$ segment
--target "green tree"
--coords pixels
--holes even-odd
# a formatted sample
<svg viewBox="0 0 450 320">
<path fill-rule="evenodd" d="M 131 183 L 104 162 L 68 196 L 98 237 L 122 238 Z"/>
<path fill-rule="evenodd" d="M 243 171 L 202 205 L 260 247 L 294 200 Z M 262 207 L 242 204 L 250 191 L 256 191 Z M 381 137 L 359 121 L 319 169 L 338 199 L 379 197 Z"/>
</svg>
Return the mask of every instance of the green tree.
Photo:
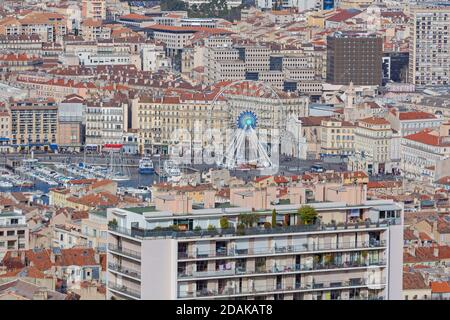
<svg viewBox="0 0 450 320">
<path fill-rule="evenodd" d="M 209 224 L 207 230 L 210 231 L 216 231 L 216 227 L 210 224 L 210 226 Z"/>
<path fill-rule="evenodd" d="M 229 221 L 227 217 L 222 217 L 220 220 L 220 226 L 222 229 L 226 229 L 229 228 Z"/>
<path fill-rule="evenodd" d="M 303 207 L 299 208 L 297 214 L 300 219 L 301 223 L 306 224 L 310 224 L 315 222 L 317 218 L 317 213 L 315 209 L 313 207 L 309 206 L 301 206 Z"/>
<path fill-rule="evenodd" d="M 272 211 L 272 220 L 271 224 L 274 228 L 277 224 L 276 215 L 277 215 L 276 211 L 274 208 Z"/>
<path fill-rule="evenodd" d="M 252 227 L 257 223 L 258 219 L 257 215 L 253 213 L 248 213 L 244 214 L 239 215 L 239 219 L 240 223 L 241 223 L 247 227 Z"/>
<path fill-rule="evenodd" d="M 188 10 L 188 6 L 184 1 L 178 0 L 165 0 L 161 2 L 161 10 L 164 11 L 186 11 Z"/>
</svg>

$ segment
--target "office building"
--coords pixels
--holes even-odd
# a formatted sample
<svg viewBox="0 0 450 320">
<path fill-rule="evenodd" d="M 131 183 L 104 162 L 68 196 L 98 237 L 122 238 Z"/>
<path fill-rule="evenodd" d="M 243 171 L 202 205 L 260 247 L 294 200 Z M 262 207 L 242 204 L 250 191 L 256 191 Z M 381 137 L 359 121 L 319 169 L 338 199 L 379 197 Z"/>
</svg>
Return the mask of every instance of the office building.
<svg viewBox="0 0 450 320">
<path fill-rule="evenodd" d="M 337 32 L 333 35 L 327 37 L 327 82 L 333 84 L 337 84 L 348 85 L 351 81 L 355 85 L 381 85 L 382 81 L 382 38 L 373 34 L 349 32 Z"/>
</svg>

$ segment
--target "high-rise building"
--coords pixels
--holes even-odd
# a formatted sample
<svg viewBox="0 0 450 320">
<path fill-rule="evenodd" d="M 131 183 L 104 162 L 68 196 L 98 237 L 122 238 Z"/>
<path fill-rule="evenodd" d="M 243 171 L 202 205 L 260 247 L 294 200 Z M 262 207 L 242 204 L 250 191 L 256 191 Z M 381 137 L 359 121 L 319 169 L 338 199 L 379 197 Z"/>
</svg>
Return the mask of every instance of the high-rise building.
<svg viewBox="0 0 450 320">
<path fill-rule="evenodd" d="M 409 82 L 418 85 L 446 85 L 450 84 L 450 7 L 446 6 L 436 7 L 417 7 L 412 10 L 410 22 L 410 30 L 411 38 L 409 47 L 410 51 L 409 68 Z"/>
<path fill-rule="evenodd" d="M 382 81 L 382 38 L 378 37 L 374 34 L 349 32 L 336 32 L 335 34 L 327 37 L 327 83 L 348 85 L 351 81 L 356 85 L 381 85 Z"/>
</svg>

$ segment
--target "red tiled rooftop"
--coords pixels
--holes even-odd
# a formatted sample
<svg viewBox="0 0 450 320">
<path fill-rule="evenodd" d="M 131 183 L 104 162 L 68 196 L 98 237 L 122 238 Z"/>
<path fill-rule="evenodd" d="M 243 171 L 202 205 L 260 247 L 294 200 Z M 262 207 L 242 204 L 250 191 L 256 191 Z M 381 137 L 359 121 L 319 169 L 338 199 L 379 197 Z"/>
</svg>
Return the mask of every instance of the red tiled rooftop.
<svg viewBox="0 0 450 320">
<path fill-rule="evenodd" d="M 450 293 L 450 287 L 449 282 L 431 282 L 431 287 L 432 293 Z"/>
<path fill-rule="evenodd" d="M 406 136 L 403 138 L 414 141 L 428 145 L 437 146 L 439 147 L 450 146 L 450 142 L 445 142 L 435 133 L 430 129 L 426 129 L 417 133 Z"/>
<path fill-rule="evenodd" d="M 436 119 L 436 116 L 430 113 L 425 112 L 421 111 L 411 111 L 407 112 L 400 112 L 399 115 L 399 119 L 402 120 L 412 120 L 431 119 Z"/>
</svg>

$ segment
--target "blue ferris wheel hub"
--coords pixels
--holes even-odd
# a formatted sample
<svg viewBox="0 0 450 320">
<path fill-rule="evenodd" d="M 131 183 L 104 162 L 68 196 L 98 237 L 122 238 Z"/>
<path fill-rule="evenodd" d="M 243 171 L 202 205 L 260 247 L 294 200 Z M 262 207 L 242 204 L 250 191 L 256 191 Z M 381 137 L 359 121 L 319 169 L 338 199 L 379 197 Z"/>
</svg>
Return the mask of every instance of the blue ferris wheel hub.
<svg viewBox="0 0 450 320">
<path fill-rule="evenodd" d="M 255 113 L 251 111 L 243 111 L 245 112 L 241 112 L 237 119 L 237 126 L 238 128 L 247 130 L 251 128 L 255 129 L 257 125 L 257 117 Z"/>
</svg>

